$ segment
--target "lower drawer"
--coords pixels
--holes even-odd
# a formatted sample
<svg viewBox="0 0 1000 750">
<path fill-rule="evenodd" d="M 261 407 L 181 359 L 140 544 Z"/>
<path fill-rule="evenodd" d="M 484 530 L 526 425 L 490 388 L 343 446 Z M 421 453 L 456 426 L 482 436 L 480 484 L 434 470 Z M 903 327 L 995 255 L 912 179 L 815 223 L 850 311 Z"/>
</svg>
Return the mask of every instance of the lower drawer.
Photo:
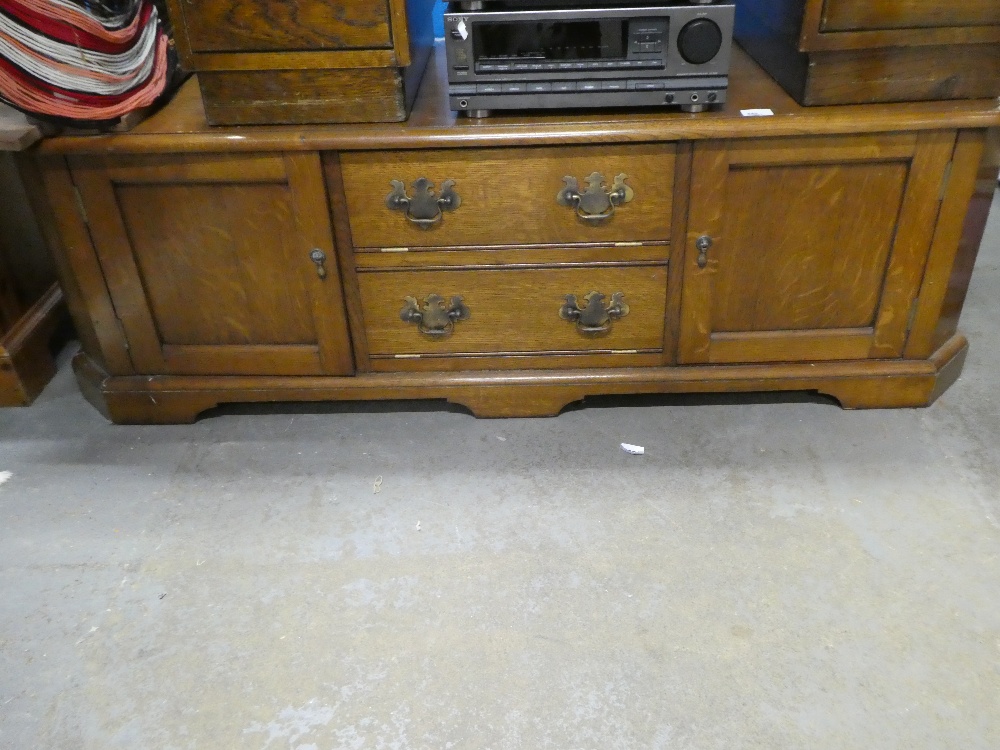
<svg viewBox="0 0 1000 750">
<path fill-rule="evenodd" d="M 361 271 L 358 275 L 367 344 L 373 370 L 455 368 L 460 360 L 462 368 L 481 366 L 521 367 L 552 366 L 630 366 L 662 363 L 667 276 L 665 263 L 624 266 L 522 269 Z"/>
</svg>

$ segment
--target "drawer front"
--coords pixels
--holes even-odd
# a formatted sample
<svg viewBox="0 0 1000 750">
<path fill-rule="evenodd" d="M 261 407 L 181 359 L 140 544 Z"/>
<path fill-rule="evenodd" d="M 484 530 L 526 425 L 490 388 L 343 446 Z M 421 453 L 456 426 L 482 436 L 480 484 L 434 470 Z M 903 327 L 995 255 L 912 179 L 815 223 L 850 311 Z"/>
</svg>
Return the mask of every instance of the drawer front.
<svg viewBox="0 0 1000 750">
<path fill-rule="evenodd" d="M 358 273 L 365 331 L 371 357 L 408 355 L 443 356 L 497 354 L 543 354 L 599 352 L 662 352 L 663 343 L 667 270 L 665 264 L 590 268 L 501 269 L 372 271 Z M 423 314 L 433 304 L 430 295 L 439 295 L 449 308 L 454 297 L 459 296 L 466 312 L 448 326 L 439 315 Z M 403 321 L 401 311 L 413 312 L 414 305 L 406 299 L 414 301 L 424 320 Z M 619 292 L 628 313 L 617 316 L 613 298 Z M 574 320 L 573 309 L 584 308 L 589 320 Z M 599 305 L 611 315 L 597 322 L 601 315 L 587 305 Z M 605 295 L 603 300 L 585 298 L 593 291 Z M 605 330 L 584 331 L 587 321 Z M 577 307 L 571 308 L 566 295 L 575 295 Z M 429 332 L 443 327 L 444 334 Z"/>
<path fill-rule="evenodd" d="M 359 152 L 341 154 L 342 175 L 348 204 L 353 244 L 356 248 L 427 247 L 669 241 L 675 154 L 671 144 L 596 147 L 425 151 Z M 418 200 L 420 192 L 427 196 L 428 186 L 413 186 L 421 177 L 433 184 L 430 200 Z M 393 210 L 386 205 L 389 195 L 402 196 Z M 614 187 L 618 176 L 623 175 L 623 188 Z M 627 192 L 627 203 L 619 198 Z"/>
<path fill-rule="evenodd" d="M 369 48 L 387 48 L 392 47 L 389 22 L 390 14 L 387 0 L 352 2 L 324 0 L 298 0 L 294 2 L 273 2 L 269 0 L 174 0 L 182 9 L 186 33 L 192 52 L 245 52 L 326 50 Z"/>
<path fill-rule="evenodd" d="M 995 0 L 964 0 L 960 2 L 943 2 L 939 0 L 898 0 L 894 2 L 874 2 L 870 0 L 826 0 L 821 28 L 825 31 L 841 31 L 943 27 L 955 27 L 1000 24 L 1000 4 Z"/>
</svg>

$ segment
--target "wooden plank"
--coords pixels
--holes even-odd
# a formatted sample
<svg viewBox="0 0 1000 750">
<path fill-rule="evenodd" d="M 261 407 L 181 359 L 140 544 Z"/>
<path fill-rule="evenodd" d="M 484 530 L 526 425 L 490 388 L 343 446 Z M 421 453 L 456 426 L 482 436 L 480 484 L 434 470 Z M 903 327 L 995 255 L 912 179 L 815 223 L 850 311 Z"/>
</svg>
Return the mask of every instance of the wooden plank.
<svg viewBox="0 0 1000 750">
<path fill-rule="evenodd" d="M 141 182 L 145 184 L 166 183 L 216 183 L 222 180 L 238 180 L 242 182 L 286 182 L 286 165 L 281 155 L 271 154 L 225 154 L 199 155 L 177 154 L 166 159 L 120 156 L 108 163 L 106 173 L 115 182 Z"/>
<path fill-rule="evenodd" d="M 860 329 L 839 329 L 803 331 L 749 332 L 730 333 L 720 332 L 713 333 L 711 337 L 711 362 L 727 364 L 745 362 L 797 362 L 864 359 L 868 356 L 873 334 L 872 328 Z"/>
<path fill-rule="evenodd" d="M 675 196 L 671 226 L 672 235 L 669 250 L 670 254 L 665 328 L 664 326 L 663 365 L 677 364 L 682 330 L 681 325 L 683 285 L 687 265 L 686 254 L 688 247 L 687 237 L 693 174 L 694 146 L 690 143 L 678 144 L 675 175 Z"/>
<path fill-rule="evenodd" d="M 907 358 L 925 358 L 956 333 L 959 319 L 995 192 L 1000 164 L 1000 132 L 963 131 L 959 135 L 953 159 L 948 188 L 945 195 L 905 353 Z"/>
<path fill-rule="evenodd" d="M 73 363 L 87 397 L 117 423 L 191 423 L 200 412 L 222 403 L 242 402 L 399 399 L 445 399 L 468 406 L 478 417 L 551 416 L 567 404 L 590 395 L 653 393 L 696 393 L 811 390 L 832 395 L 847 409 L 927 406 L 958 373 L 968 347 L 965 338 L 957 335 L 929 360 L 878 360 L 812 363 L 580 369 L 388 373 L 372 373 L 349 377 L 170 376 L 156 377 L 109 377 L 83 355 Z"/>
<path fill-rule="evenodd" d="M 321 362 L 317 346 L 285 345 L 255 345 L 242 346 L 230 345 L 215 346 L 211 345 L 163 345 L 162 350 L 165 367 L 163 372 L 181 375 L 318 375 L 327 374 Z"/>
<path fill-rule="evenodd" d="M 339 2 L 333 8 L 328 0 L 297 0 L 294 4 L 276 3 L 271 0 L 202 0 L 198 2 L 174 3 L 173 8 L 181 7 L 183 15 L 175 20 L 179 33 L 185 35 L 193 52 L 279 51 L 284 50 L 319 49 L 331 50 L 357 48 L 390 47 L 389 10 L 386 0 L 367 0 L 363 2 Z"/>
<path fill-rule="evenodd" d="M 407 123 L 321 125 L 245 128 L 208 126 L 196 77 L 188 81 L 166 107 L 126 134 L 46 139 L 38 146 L 42 153 L 188 153 L 338 150 L 381 151 L 387 150 L 517 146 L 606 144 L 813 135 L 915 132 L 948 128 L 987 128 L 1000 126 L 1000 113 L 995 100 L 910 102 L 874 107 L 853 106 L 801 107 L 774 80 L 738 48 L 734 49 L 728 103 L 700 116 L 681 113 L 671 108 L 637 113 L 606 112 L 543 114 L 512 113 L 477 121 L 455 119 L 444 90 L 446 69 L 443 50 L 439 48 Z M 775 117 L 751 118 L 741 116 L 741 109 L 770 108 Z"/>
<path fill-rule="evenodd" d="M 73 159 L 71 163 L 72 178 L 79 191 L 79 199 L 74 195 L 72 206 L 82 200 L 82 207 L 86 212 L 88 228 L 93 239 L 93 249 L 113 300 L 115 314 L 128 340 L 130 354 L 139 372 L 154 373 L 165 372 L 165 363 L 160 346 L 160 335 L 153 320 L 144 291 L 141 274 L 136 263 L 111 181 L 105 171 L 105 160 L 97 158 Z"/>
<path fill-rule="evenodd" d="M 434 371 L 441 372 L 529 369 L 551 370 L 555 369 L 656 367 L 662 363 L 663 353 L 657 350 L 639 352 L 635 350 L 595 350 L 590 352 L 564 352 L 530 353 L 506 352 L 483 355 L 433 356 L 413 357 L 373 356 L 370 363 L 372 372 L 384 372 L 413 373 Z"/>
<path fill-rule="evenodd" d="M 955 131 L 939 131 L 921 135 L 916 154 L 910 168 L 910 177 L 899 218 L 898 229 L 885 279 L 884 290 L 875 327 L 875 334 L 870 357 L 897 357 L 902 356 L 909 324 L 909 316 L 922 279 L 933 233 L 940 209 L 940 196 L 946 167 L 951 158 L 956 138 Z"/>
<path fill-rule="evenodd" d="M 921 47 L 913 46 L 811 53 L 810 57 L 809 78 L 805 88 L 804 102 L 810 105 L 862 104 L 930 100 L 958 100 L 1000 96 L 1000 43 Z"/>
<path fill-rule="evenodd" d="M 731 143 L 729 162 L 731 166 L 755 166 L 809 164 L 828 162 L 846 163 L 856 161 L 891 160 L 909 160 L 913 155 L 918 136 L 914 133 L 900 133 L 887 135 L 859 135 L 832 139 L 826 136 L 805 136 L 797 138 L 786 138 L 779 140 L 742 140 Z"/>
<path fill-rule="evenodd" d="M 337 250 L 337 261 L 343 285 L 344 296 L 352 344 L 355 368 L 360 372 L 368 371 L 369 354 L 367 338 L 364 326 L 364 315 L 357 281 L 356 260 L 344 188 L 339 154 L 327 153 L 322 156 L 324 173 L 331 210 L 334 239 Z"/>
<path fill-rule="evenodd" d="M 381 252 L 356 253 L 357 271 L 378 270 L 440 270 L 448 268 L 543 268 L 637 264 L 663 265 L 669 258 L 669 246 L 663 243 L 639 246 L 604 245 L 593 247 L 576 247 L 556 246 L 540 248 L 511 248 L 489 249 L 479 248 L 412 251 L 405 248 L 386 248 Z"/>
<path fill-rule="evenodd" d="M 119 323 L 88 227 L 79 209 L 77 195 L 65 159 L 46 158 L 39 163 L 45 193 L 39 193 L 39 204 L 45 208 L 41 224 L 54 258 L 78 334 L 88 354 L 110 373 L 117 375 L 127 375 L 135 372 L 126 339 Z"/>
<path fill-rule="evenodd" d="M 403 79 L 397 68 L 359 68 L 347 70 L 328 69 L 202 72 L 199 77 L 208 122 L 220 125 L 396 122 L 405 120 L 407 112 L 404 99 Z"/>
<path fill-rule="evenodd" d="M 340 277 L 320 154 L 292 154 L 285 157 L 293 205 L 302 240 L 302 247 L 296 250 L 301 255 L 289 260 L 289 267 L 298 270 L 311 297 L 320 355 L 324 369 L 329 374 L 349 374 L 353 372 L 353 359 Z M 317 249 L 326 255 L 327 260 L 323 266 L 325 277 L 320 279 L 319 270 L 308 254 Z"/>
<path fill-rule="evenodd" d="M 722 234 L 729 169 L 728 142 L 712 142 L 695 145 L 689 219 L 683 269 L 675 268 L 673 272 L 683 274 L 684 284 L 681 314 L 678 362 L 682 364 L 706 363 L 710 361 L 712 312 L 714 299 L 715 279 L 718 270 L 717 247 L 710 249 L 703 268 L 698 265 L 699 252 L 695 244 L 702 235 L 711 238 L 715 247 L 726 241 Z"/>
<path fill-rule="evenodd" d="M 63 295 L 59 285 L 54 283 L 24 314 L 8 332 L 0 337 L 0 407 L 28 405 L 36 398 L 56 373 L 56 365 L 50 346 L 54 331 L 65 314 Z"/>
<path fill-rule="evenodd" d="M 939 0 L 826 0 L 821 25 L 822 31 L 836 31 L 954 27 L 970 27 L 1000 25 L 1000 5 L 994 0 L 962 0 L 958 2 L 943 2 Z"/>
<path fill-rule="evenodd" d="M 199 71 L 256 71 L 281 70 L 350 69 L 402 66 L 393 50 L 365 49 L 361 50 L 329 51 L 290 51 L 267 53 L 196 53 L 190 56 L 190 66 Z"/>
</svg>

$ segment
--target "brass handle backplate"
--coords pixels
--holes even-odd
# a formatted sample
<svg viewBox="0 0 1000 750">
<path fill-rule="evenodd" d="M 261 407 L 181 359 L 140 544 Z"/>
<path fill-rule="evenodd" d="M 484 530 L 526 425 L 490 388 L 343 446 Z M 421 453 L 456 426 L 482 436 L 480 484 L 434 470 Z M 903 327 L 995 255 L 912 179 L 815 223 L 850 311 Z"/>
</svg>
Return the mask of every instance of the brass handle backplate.
<svg viewBox="0 0 1000 750">
<path fill-rule="evenodd" d="M 453 296 L 450 301 L 437 294 L 431 294 L 426 297 L 422 306 L 415 297 L 404 297 L 404 306 L 400 312 L 400 319 L 405 322 L 416 324 L 421 333 L 432 336 L 446 336 L 453 332 L 456 322 L 470 319 L 471 313 L 469 309 L 464 303 L 461 296 Z"/>
<path fill-rule="evenodd" d="M 444 211 L 453 211 L 461 205 L 461 198 L 454 189 L 456 182 L 450 179 L 443 181 L 440 196 L 434 192 L 434 183 L 424 177 L 420 177 L 412 183 L 413 195 L 408 195 L 403 182 L 398 180 L 391 180 L 392 191 L 386 196 L 385 203 L 390 210 L 405 211 L 406 219 L 423 229 L 429 229 L 442 221 Z"/>
<path fill-rule="evenodd" d="M 587 188 L 581 192 L 578 180 L 573 176 L 567 176 L 562 179 L 566 186 L 556 195 L 559 205 L 575 208 L 577 216 L 582 220 L 592 224 L 598 224 L 611 218 L 614 214 L 617 206 L 630 202 L 634 197 L 634 191 L 626 182 L 629 176 L 623 173 L 616 176 L 610 190 L 606 187 L 604 175 L 595 171 L 586 178 Z"/>
<path fill-rule="evenodd" d="M 624 300 L 624 293 L 618 292 L 612 294 L 610 305 L 605 305 L 606 295 L 596 291 L 590 291 L 584 298 L 586 305 L 581 308 L 578 303 L 576 296 L 572 294 L 566 295 L 565 302 L 560 309 L 559 314 L 562 319 L 575 322 L 579 331 L 586 334 L 601 334 L 610 331 L 612 322 L 629 314 L 630 309 Z"/>
</svg>

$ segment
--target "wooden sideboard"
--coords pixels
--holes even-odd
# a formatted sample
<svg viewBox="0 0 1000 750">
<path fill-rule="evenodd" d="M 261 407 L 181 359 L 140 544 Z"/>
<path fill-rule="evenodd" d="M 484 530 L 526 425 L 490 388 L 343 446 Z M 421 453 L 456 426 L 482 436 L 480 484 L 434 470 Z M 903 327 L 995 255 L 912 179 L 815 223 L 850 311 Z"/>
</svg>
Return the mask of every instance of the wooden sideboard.
<svg viewBox="0 0 1000 750">
<path fill-rule="evenodd" d="M 462 120 L 447 110 L 439 54 L 406 124 L 209 128 L 193 79 L 163 111 L 127 134 L 49 140 L 37 152 L 46 187 L 49 236 L 83 346 L 74 364 L 85 395 L 115 422 L 184 422 L 225 401 L 445 398 L 481 416 L 552 416 L 569 403 L 594 394 L 809 390 L 831 395 L 847 408 L 920 406 L 931 403 L 960 373 L 968 344 L 956 327 L 997 178 L 999 112 L 995 101 L 956 101 L 805 109 L 799 106 L 752 61 L 737 50 L 728 105 L 714 112 L 569 113 Z M 771 117 L 744 117 L 741 109 L 772 109 Z"/>
</svg>

